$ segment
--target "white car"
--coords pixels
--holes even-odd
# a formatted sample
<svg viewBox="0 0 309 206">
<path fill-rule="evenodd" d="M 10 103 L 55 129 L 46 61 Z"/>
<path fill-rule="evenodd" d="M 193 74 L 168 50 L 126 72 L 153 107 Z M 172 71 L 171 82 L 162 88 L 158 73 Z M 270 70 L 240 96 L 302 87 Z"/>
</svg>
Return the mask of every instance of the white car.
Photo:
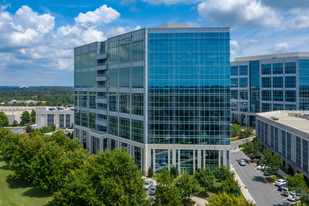
<svg viewBox="0 0 309 206">
<path fill-rule="evenodd" d="M 242 166 L 246 166 L 246 161 L 244 159 L 240 159 L 242 160 L 239 160 L 239 164 Z"/>
<path fill-rule="evenodd" d="M 153 180 L 148 180 L 150 181 L 146 181 L 143 187 L 143 188 L 147 190 L 152 187 L 152 186 L 154 182 Z"/>
<path fill-rule="evenodd" d="M 152 186 L 150 190 L 149 191 L 149 195 L 155 195 L 156 190 L 156 186 Z"/>
<path fill-rule="evenodd" d="M 282 192 L 280 193 L 284 196 L 289 196 L 289 191 L 287 187 L 282 187 Z"/>
<path fill-rule="evenodd" d="M 295 192 L 290 192 L 290 193 L 287 198 L 287 200 L 292 201 L 296 201 L 300 199 L 300 197 L 296 196 Z"/>
<path fill-rule="evenodd" d="M 278 179 L 275 184 L 276 186 L 280 186 L 285 185 L 287 184 L 287 180 L 283 179 Z"/>
</svg>

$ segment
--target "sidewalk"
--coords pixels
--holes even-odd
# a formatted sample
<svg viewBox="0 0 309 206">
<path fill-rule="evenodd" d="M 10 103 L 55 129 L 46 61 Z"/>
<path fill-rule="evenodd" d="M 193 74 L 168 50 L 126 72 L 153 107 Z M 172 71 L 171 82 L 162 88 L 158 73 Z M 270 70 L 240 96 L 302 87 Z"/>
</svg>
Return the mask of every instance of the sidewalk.
<svg viewBox="0 0 309 206">
<path fill-rule="evenodd" d="M 249 192 L 247 188 L 241 180 L 237 173 L 236 172 L 234 167 L 231 163 L 231 171 L 234 171 L 235 173 L 235 179 L 239 182 L 241 189 L 241 191 L 244 196 L 246 200 L 251 201 L 255 204 L 257 205 L 257 204 Z"/>
</svg>

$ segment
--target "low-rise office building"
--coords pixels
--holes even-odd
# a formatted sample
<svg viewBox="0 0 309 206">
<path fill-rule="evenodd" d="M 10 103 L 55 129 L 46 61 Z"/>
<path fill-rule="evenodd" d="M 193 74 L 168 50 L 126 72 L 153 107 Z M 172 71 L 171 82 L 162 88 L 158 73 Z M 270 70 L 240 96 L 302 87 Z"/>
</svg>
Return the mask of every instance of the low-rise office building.
<svg viewBox="0 0 309 206">
<path fill-rule="evenodd" d="M 36 107 L 20 106 L 1 106 L 0 108 L 0 112 L 4 112 L 6 116 L 7 116 L 9 121 L 9 125 L 13 125 L 13 122 L 16 121 L 19 125 L 21 121 L 21 116 L 23 112 L 28 111 L 30 114 L 34 109 L 35 111 Z"/>
<path fill-rule="evenodd" d="M 304 174 L 309 179 L 308 160 L 308 153 L 309 131 L 309 112 L 299 111 L 273 111 L 271 112 L 260 113 L 256 114 L 257 127 L 256 128 L 257 140 L 261 143 L 263 147 L 271 149 L 274 153 L 278 154 L 282 162 L 282 165 L 287 168 L 291 167 L 295 172 L 299 172 Z"/>
<path fill-rule="evenodd" d="M 231 93 L 231 120 L 240 124 L 250 126 L 255 126 L 256 121 L 255 120 L 256 113 L 280 110 L 309 110 L 309 52 L 294 52 L 292 53 L 287 53 L 266 55 L 247 57 L 235 58 L 235 61 L 230 63 Z"/>
<path fill-rule="evenodd" d="M 70 128 L 73 126 L 74 120 L 74 108 L 70 107 L 66 108 L 62 107 L 56 108 L 58 107 L 36 107 L 36 124 L 35 128 L 41 128 L 45 126 L 48 126 L 55 125 L 56 128 Z"/>
</svg>

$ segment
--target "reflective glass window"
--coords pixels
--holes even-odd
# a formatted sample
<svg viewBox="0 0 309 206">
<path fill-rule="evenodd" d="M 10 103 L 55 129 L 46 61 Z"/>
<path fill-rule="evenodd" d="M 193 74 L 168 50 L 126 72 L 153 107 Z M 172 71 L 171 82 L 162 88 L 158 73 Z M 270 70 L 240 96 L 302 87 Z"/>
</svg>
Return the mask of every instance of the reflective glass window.
<svg viewBox="0 0 309 206">
<path fill-rule="evenodd" d="M 285 73 L 288 74 L 295 74 L 296 72 L 296 62 L 291 62 L 289 63 L 285 63 Z"/>
<path fill-rule="evenodd" d="M 267 101 L 271 101 L 271 90 L 262 90 L 262 100 Z"/>
<path fill-rule="evenodd" d="M 296 88 L 296 77 L 294 76 L 286 76 L 285 79 L 285 87 L 288 88 Z"/>
<path fill-rule="evenodd" d="M 261 66 L 262 70 L 261 73 L 264 74 L 271 74 L 271 64 L 262 64 Z"/>
<path fill-rule="evenodd" d="M 230 75 L 233 76 L 238 76 L 238 66 L 231 66 L 230 69 Z"/>
<path fill-rule="evenodd" d="M 271 77 L 262 77 L 262 87 L 265 88 L 271 88 Z"/>
<path fill-rule="evenodd" d="M 273 74 L 283 74 L 283 63 L 276 63 L 274 64 L 273 65 Z"/>
<path fill-rule="evenodd" d="M 273 77 L 273 87 L 276 88 L 283 88 L 283 77 Z"/>
<path fill-rule="evenodd" d="M 290 102 L 296 102 L 296 91 L 292 90 L 288 90 L 286 91 L 285 92 L 285 101 Z"/>
<path fill-rule="evenodd" d="M 246 65 L 242 65 L 244 66 L 239 66 L 239 75 L 248 75 L 248 66 Z"/>
</svg>

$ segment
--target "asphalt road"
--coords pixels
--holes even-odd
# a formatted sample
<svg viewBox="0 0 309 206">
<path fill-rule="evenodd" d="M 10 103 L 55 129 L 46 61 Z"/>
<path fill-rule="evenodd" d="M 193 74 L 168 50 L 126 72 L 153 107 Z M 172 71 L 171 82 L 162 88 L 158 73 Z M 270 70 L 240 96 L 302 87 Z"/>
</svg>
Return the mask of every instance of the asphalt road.
<svg viewBox="0 0 309 206">
<path fill-rule="evenodd" d="M 279 191 L 277 191 L 277 187 L 272 184 L 265 181 L 262 172 L 256 169 L 256 167 L 248 163 L 246 166 L 241 166 L 238 164 L 238 160 L 243 159 L 250 160 L 243 152 L 232 150 L 237 146 L 232 144 L 231 156 L 231 160 L 230 160 L 234 167 L 238 175 L 246 186 L 251 195 L 256 202 L 258 206 L 286 206 L 291 204 L 291 202 L 287 201 L 287 197 L 281 195 Z"/>
</svg>

